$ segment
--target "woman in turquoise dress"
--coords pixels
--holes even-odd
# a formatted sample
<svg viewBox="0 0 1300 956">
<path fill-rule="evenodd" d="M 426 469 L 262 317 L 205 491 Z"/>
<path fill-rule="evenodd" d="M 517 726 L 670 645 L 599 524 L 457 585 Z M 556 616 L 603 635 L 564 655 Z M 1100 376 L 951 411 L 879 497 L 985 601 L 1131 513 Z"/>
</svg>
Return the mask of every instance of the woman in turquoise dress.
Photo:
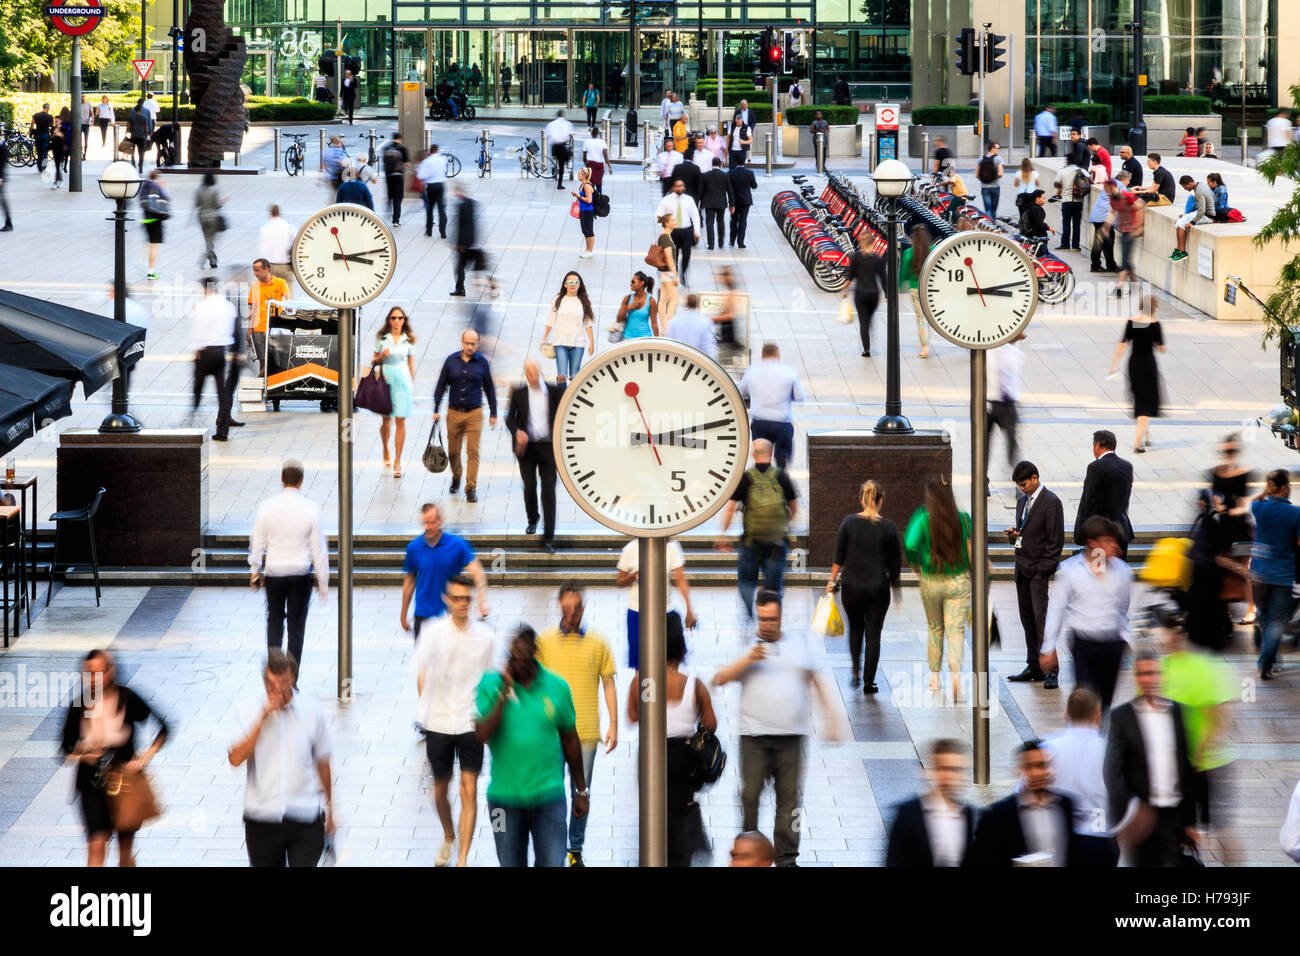
<svg viewBox="0 0 1300 956">
<path fill-rule="evenodd" d="M 625 323 L 623 340 L 659 335 L 657 303 L 651 294 L 655 280 L 643 272 L 637 271 L 630 281 L 631 294 L 625 297 L 617 317 L 617 323 Z"/>
<path fill-rule="evenodd" d="M 392 415 L 383 417 L 380 429 L 384 468 L 392 466 L 394 479 L 402 477 L 401 459 L 406 435 L 406 418 L 410 415 L 413 395 L 414 361 L 412 350 L 416 339 L 407 316 L 401 307 L 393 307 L 387 314 L 383 327 L 376 335 L 372 367 L 377 364 L 381 367 L 392 397 Z M 391 430 L 393 436 L 394 453 L 390 461 L 388 442 Z"/>
</svg>

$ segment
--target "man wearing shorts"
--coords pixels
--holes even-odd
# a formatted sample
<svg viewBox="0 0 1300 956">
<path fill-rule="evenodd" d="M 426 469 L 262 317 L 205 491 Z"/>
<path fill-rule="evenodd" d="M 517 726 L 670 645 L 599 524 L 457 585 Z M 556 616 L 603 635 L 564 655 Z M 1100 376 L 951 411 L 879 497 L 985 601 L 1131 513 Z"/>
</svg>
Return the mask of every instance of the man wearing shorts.
<svg viewBox="0 0 1300 956">
<path fill-rule="evenodd" d="M 421 632 L 414 655 L 419 695 L 418 722 L 424 728 L 427 754 L 434 782 L 434 802 L 445 835 L 434 864 L 441 867 L 448 864 L 458 835 L 453 827 L 448 791 L 454 760 L 460 763 L 460 788 L 459 848 L 457 866 L 466 866 L 477 815 L 477 781 L 483 765 L 484 746 L 475 739 L 476 688 L 492 664 L 494 638 L 490 628 L 469 618 L 475 582 L 467 575 L 458 574 L 449 580 L 443 598 L 450 613 L 431 622 Z"/>
</svg>

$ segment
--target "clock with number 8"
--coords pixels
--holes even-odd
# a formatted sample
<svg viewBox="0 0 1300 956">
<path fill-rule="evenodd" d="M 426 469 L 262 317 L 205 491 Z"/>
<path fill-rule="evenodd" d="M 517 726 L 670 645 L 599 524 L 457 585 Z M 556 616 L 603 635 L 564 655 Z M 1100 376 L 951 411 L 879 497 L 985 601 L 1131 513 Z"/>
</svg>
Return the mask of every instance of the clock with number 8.
<svg viewBox="0 0 1300 956">
<path fill-rule="evenodd" d="M 393 277 L 396 255 L 394 238 L 382 218 L 372 211 L 360 205 L 341 203 L 326 207 L 307 219 L 297 233 L 292 247 L 292 262 L 295 275 L 302 288 L 315 300 L 333 308 L 354 308 L 373 300 L 381 294 Z"/>
<path fill-rule="evenodd" d="M 966 231 L 945 238 L 934 245 L 926 258 L 919 277 L 919 294 L 923 312 L 930 325 L 949 340 L 968 349 L 990 349 L 1014 340 L 1030 322 L 1038 302 L 1038 281 L 1034 262 L 1015 240 L 1005 235 L 980 231 Z"/>
<path fill-rule="evenodd" d="M 667 537 L 700 525 L 724 506 L 739 483 L 748 462 L 750 436 L 748 418 L 741 394 L 726 372 L 711 359 L 691 347 L 661 337 L 626 341 L 596 356 L 570 381 L 558 409 L 552 433 L 559 475 L 572 497 L 585 512 L 613 531 L 640 537 Z"/>
</svg>

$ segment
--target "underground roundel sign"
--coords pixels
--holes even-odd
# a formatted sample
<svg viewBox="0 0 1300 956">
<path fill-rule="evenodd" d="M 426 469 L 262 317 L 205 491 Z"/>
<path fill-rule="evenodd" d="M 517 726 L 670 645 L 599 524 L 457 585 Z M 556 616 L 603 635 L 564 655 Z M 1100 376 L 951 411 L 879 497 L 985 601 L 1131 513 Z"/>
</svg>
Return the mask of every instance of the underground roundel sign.
<svg viewBox="0 0 1300 956">
<path fill-rule="evenodd" d="M 97 27 L 105 12 L 103 5 L 50 5 L 46 7 L 46 13 L 51 19 L 53 26 L 58 30 L 69 36 L 80 36 L 88 34 Z"/>
</svg>

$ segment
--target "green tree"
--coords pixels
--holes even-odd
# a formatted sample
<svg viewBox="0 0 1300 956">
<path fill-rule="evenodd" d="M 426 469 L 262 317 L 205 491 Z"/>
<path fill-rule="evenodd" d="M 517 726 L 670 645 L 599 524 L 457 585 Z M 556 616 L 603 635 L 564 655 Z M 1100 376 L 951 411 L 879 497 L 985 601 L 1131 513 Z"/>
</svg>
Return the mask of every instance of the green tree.
<svg viewBox="0 0 1300 956">
<path fill-rule="evenodd" d="M 1277 150 L 1258 164 L 1258 172 L 1272 184 L 1283 179 L 1297 184 L 1295 192 L 1255 237 L 1254 243 L 1261 248 L 1276 239 L 1285 244 L 1300 245 L 1300 143 L 1293 142 L 1283 149 Z M 1268 296 L 1263 342 L 1280 337 L 1286 328 L 1300 326 L 1300 254 L 1294 256 L 1283 266 L 1273 293 Z M 1300 84 L 1290 87 L 1293 100 L 1300 107 Z"/>
<path fill-rule="evenodd" d="M 70 60 L 72 39 L 54 28 L 45 13 L 46 0 L 5 0 L 0 5 L 0 87 L 14 89 L 24 82 L 52 73 L 55 60 Z M 141 7 L 135 0 L 99 0 L 106 13 L 95 30 L 81 38 L 83 70 L 98 70 L 110 63 L 126 63 L 138 55 L 141 26 Z"/>
</svg>

